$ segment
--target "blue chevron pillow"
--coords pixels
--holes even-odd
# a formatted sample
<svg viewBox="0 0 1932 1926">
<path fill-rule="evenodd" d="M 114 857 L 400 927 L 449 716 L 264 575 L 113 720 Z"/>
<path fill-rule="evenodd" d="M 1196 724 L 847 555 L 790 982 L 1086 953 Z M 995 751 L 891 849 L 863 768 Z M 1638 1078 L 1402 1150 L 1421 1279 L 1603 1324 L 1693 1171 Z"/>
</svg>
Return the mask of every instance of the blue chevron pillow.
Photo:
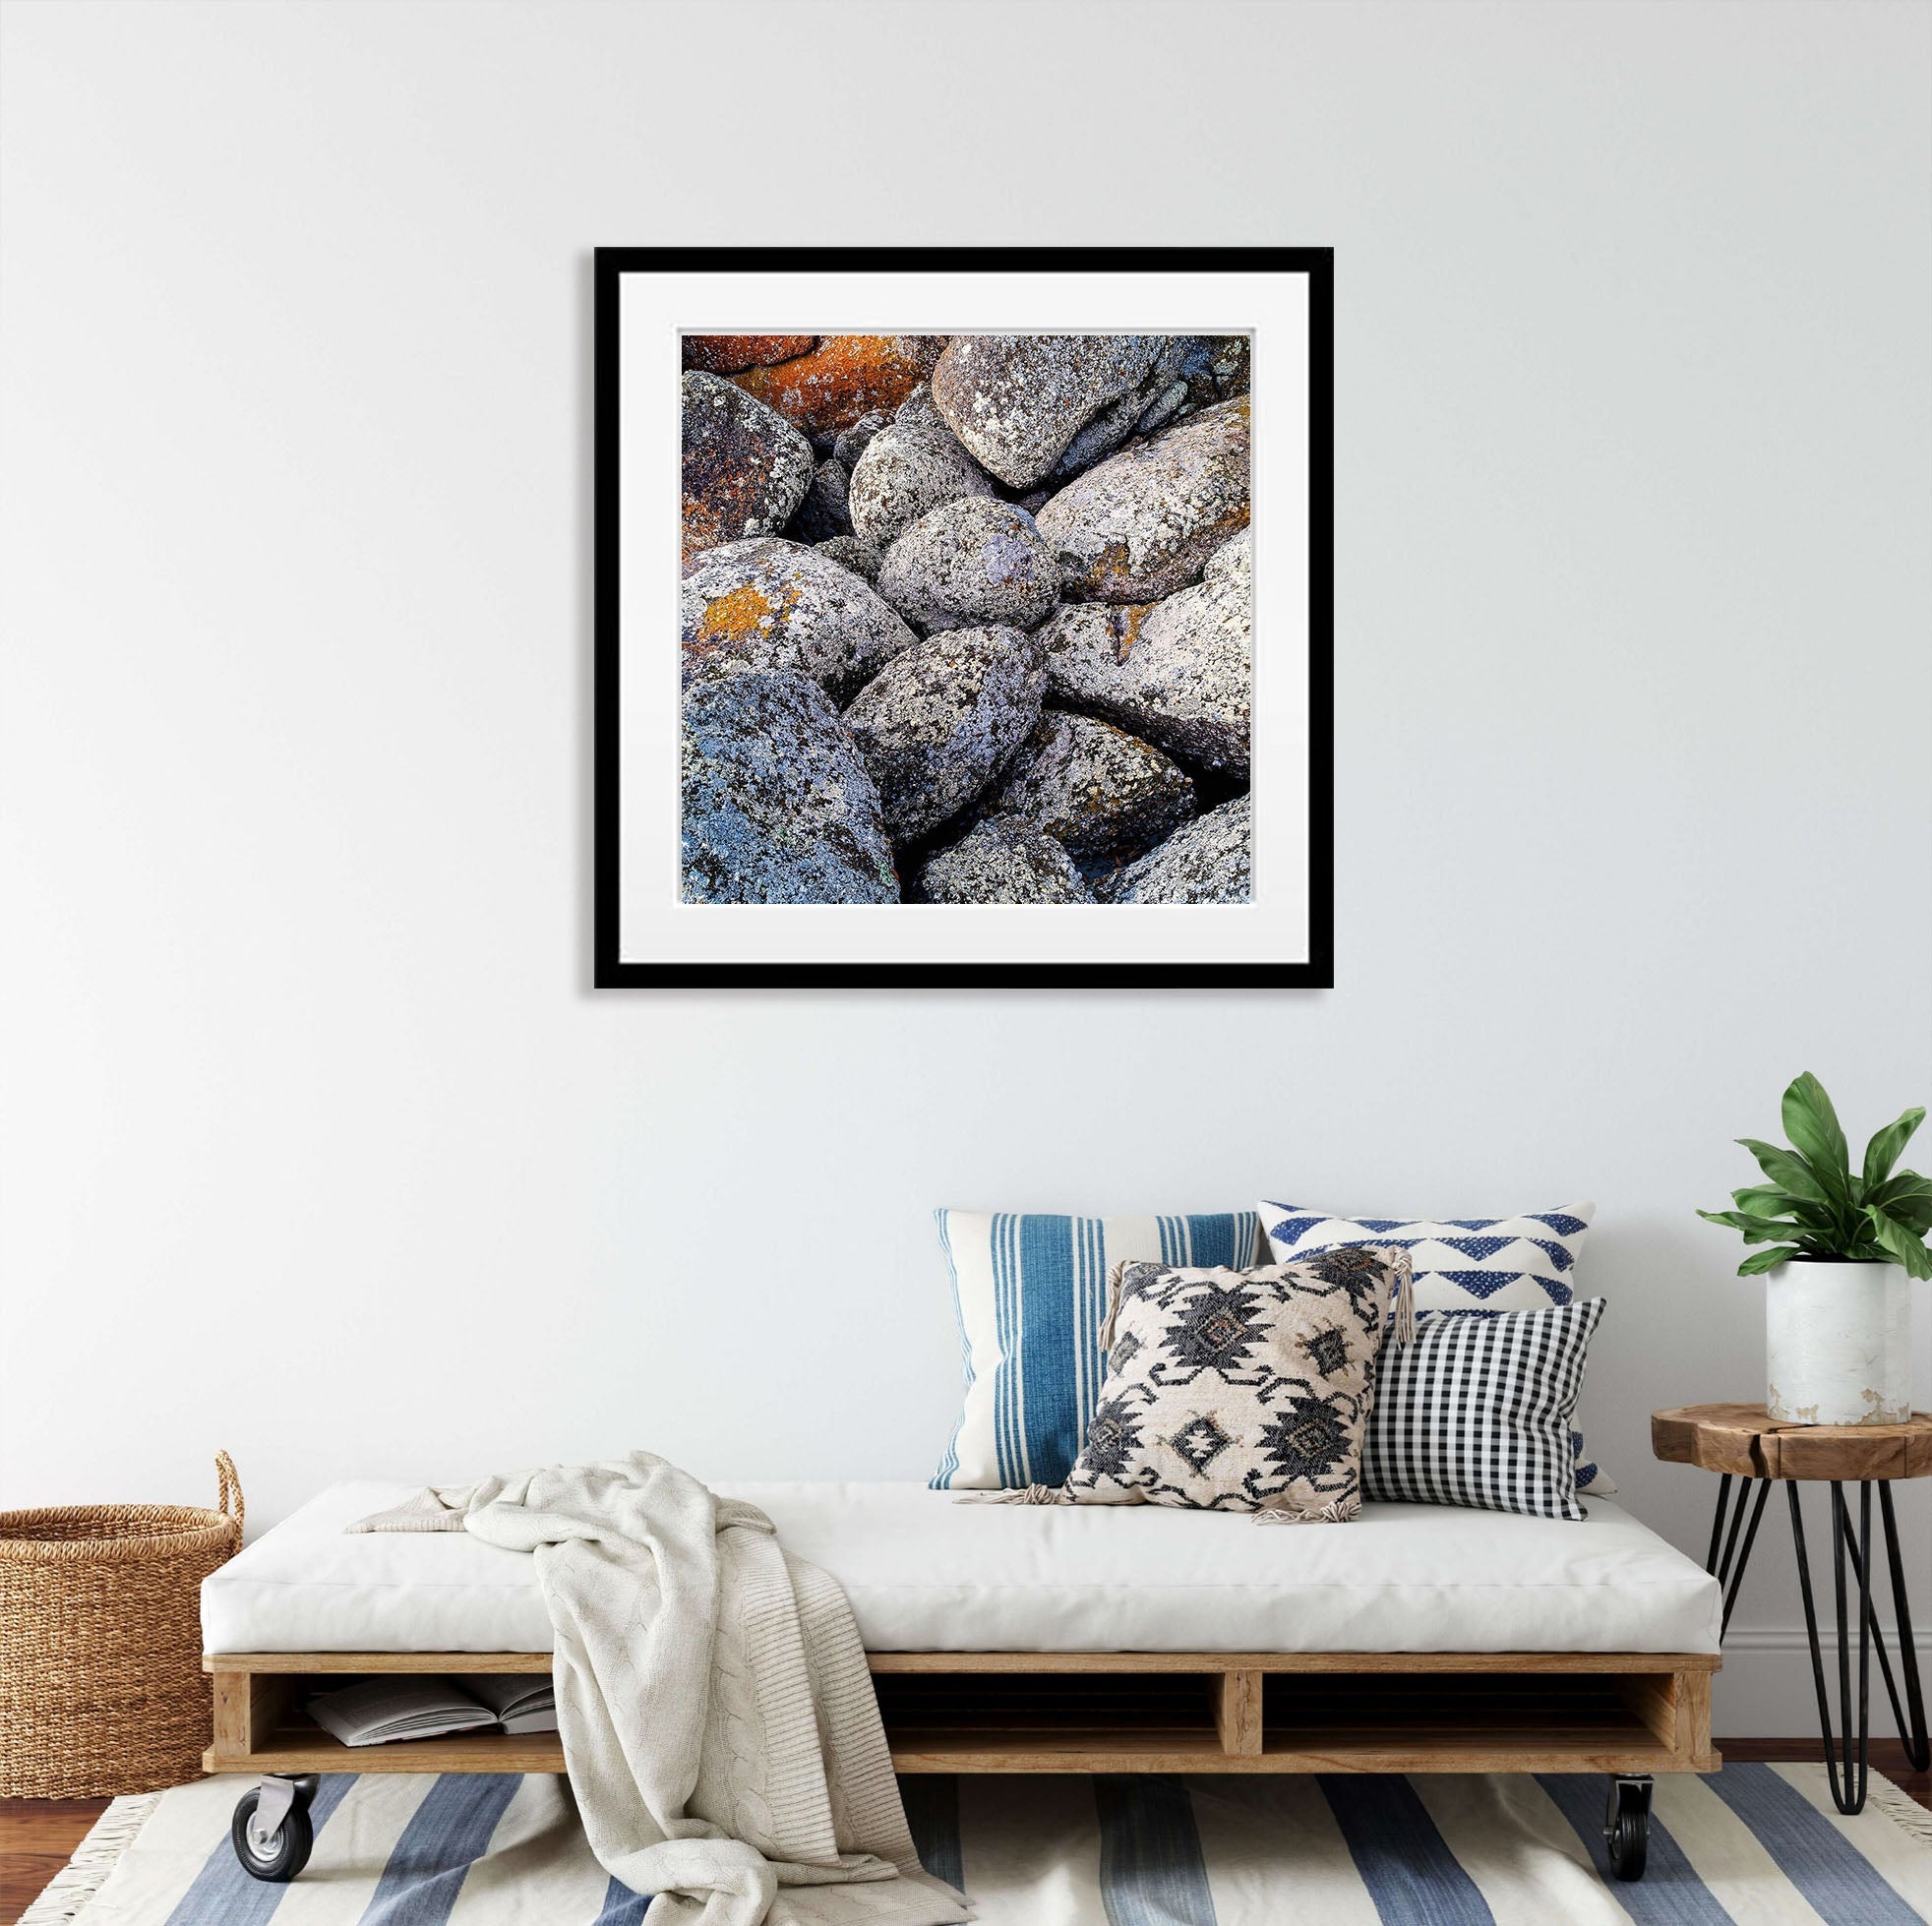
<svg viewBox="0 0 1932 1926">
<path fill-rule="evenodd" d="M 1543 1310 L 1569 1304 L 1575 1296 L 1575 1267 L 1596 1207 L 1592 1202 L 1507 1217 L 1429 1220 L 1344 1217 L 1301 1205 L 1265 1201 L 1258 1208 L 1274 1263 L 1294 1262 L 1314 1253 L 1357 1244 L 1395 1245 L 1411 1252 L 1416 1310 L 1488 1315 L 1513 1310 Z M 1580 1433 L 1572 1432 L 1578 1490 L 1608 1496 L 1616 1488 L 1589 1454 Z"/>
</svg>

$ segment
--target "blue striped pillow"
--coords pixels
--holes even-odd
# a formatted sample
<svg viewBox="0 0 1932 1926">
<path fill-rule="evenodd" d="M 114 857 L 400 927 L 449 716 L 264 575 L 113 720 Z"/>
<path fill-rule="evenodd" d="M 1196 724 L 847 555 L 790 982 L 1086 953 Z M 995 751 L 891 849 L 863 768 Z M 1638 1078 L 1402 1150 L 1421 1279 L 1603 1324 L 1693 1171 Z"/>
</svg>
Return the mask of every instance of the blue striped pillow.
<svg viewBox="0 0 1932 1926">
<path fill-rule="evenodd" d="M 935 1215 L 951 1273 L 966 1376 L 962 1414 L 931 1485 L 942 1489 L 1011 1488 L 1063 1482 L 1078 1456 L 1106 1369 L 1098 1337 L 1108 1312 L 1108 1279 L 1120 1261 L 1243 1270 L 1256 1262 L 1261 1220 L 1251 1211 L 1190 1216 L 1085 1217 L 939 1210 Z"/>
</svg>

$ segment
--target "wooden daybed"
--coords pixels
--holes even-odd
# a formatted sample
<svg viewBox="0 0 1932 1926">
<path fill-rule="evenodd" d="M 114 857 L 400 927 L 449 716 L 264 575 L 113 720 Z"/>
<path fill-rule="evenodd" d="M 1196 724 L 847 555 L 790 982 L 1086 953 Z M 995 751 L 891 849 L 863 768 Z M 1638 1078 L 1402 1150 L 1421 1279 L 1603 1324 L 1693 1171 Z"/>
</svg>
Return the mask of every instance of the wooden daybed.
<svg viewBox="0 0 1932 1926">
<path fill-rule="evenodd" d="M 1642 1874 L 1652 1775 L 1714 1772 L 1710 1678 L 1718 1668 L 1716 1581 L 1627 1517 L 1593 1500 L 1594 1528 L 1426 1507 L 1372 1507 L 1352 1527 L 1258 1531 L 1246 1519 L 951 1506 L 945 1495 L 903 1486 L 728 1486 L 773 1513 L 788 1543 L 844 1582 L 869 1648 L 909 1647 L 920 1630 L 1009 1647 L 1031 1632 L 1042 1646 L 1100 1629 L 1125 1646 L 1171 1646 L 1190 1622 L 1218 1635 L 1241 1624 L 1332 1648 L 1352 1635 L 1394 1644 L 1625 1631 L 1670 1646 L 1660 1650 L 961 1650 L 873 1649 L 869 1656 L 895 1764 L 900 1773 L 1592 1773 L 1611 1776 L 1606 1836 L 1620 1876 Z M 301 1831 L 315 1774 L 564 1771 L 558 1736 L 482 1734 L 347 1749 L 305 1718 L 306 1683 L 391 1672 L 548 1672 L 552 1658 L 528 1562 L 456 1535 L 344 1538 L 340 1524 L 393 1501 L 400 1486 L 336 1486 L 210 1580 L 203 1602 L 215 1703 L 210 1771 L 271 1774 L 258 1812 Z M 239 1811 L 236 1848 L 262 1877 L 280 1877 L 266 1824 L 250 1850 Z M 440 1570 L 487 1572 L 491 1585 L 410 1583 L 441 1559 Z"/>
</svg>

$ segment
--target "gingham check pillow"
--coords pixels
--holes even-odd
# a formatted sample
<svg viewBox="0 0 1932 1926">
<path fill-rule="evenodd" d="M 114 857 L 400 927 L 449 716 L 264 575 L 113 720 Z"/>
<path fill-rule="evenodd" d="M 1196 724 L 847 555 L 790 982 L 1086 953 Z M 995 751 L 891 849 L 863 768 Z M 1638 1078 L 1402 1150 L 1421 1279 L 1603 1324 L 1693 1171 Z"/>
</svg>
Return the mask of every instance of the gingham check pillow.
<svg viewBox="0 0 1932 1926">
<path fill-rule="evenodd" d="M 1601 1298 L 1588 1298 L 1559 1307 L 1478 1316 L 1448 1312 L 1419 1313 L 1411 1343 L 1383 1346 L 1362 1462 L 1362 1491 L 1371 1500 L 1450 1504 L 1578 1521 L 1587 1516 L 1577 1499 L 1570 1420 L 1583 1380 L 1589 1345 L 1605 1306 Z"/>
</svg>

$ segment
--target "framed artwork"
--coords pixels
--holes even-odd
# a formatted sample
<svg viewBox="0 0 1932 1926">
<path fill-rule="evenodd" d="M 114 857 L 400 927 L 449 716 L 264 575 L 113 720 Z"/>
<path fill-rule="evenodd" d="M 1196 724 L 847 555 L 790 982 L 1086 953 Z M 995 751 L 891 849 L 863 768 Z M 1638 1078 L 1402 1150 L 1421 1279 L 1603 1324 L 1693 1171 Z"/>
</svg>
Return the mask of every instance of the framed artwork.
<svg viewBox="0 0 1932 1926">
<path fill-rule="evenodd" d="M 595 982 L 599 988 L 748 985 L 1332 985 L 1332 252 L 1324 249 L 927 250 L 614 250 L 595 253 Z"/>
</svg>

